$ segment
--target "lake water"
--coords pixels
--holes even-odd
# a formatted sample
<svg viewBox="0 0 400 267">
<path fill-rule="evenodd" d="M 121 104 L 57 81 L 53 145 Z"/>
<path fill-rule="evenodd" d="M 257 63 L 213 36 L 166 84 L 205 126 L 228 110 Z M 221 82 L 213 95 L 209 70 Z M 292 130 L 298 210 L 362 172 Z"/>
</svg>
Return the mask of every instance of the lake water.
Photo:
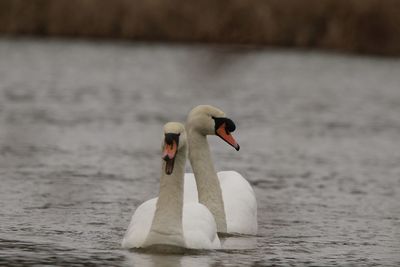
<svg viewBox="0 0 400 267">
<path fill-rule="evenodd" d="M 0 266 L 280 266 L 301 265 L 348 266 L 400 266 L 400 60 L 304 51 L 194 45 L 190 46 L 181 45 L 17 39 L 1 39 L 0 47 Z M 217 170 L 236 170 L 249 180 L 256 192 L 259 208 L 259 235 L 254 237 L 234 237 L 223 239 L 225 249 L 180 255 L 155 255 L 120 249 L 120 241 L 135 209 L 140 203 L 157 195 L 159 178 L 161 130 L 164 123 L 173 120 L 184 121 L 189 110 L 199 104 L 212 104 L 224 110 L 237 124 L 235 135 L 242 148 L 238 153 L 216 137 L 209 137 Z"/>
</svg>

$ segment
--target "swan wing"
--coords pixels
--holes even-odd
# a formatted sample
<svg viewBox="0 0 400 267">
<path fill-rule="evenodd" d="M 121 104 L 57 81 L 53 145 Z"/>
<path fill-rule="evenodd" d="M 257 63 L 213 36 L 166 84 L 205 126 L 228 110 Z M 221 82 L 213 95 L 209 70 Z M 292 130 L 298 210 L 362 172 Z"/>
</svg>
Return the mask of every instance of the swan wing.
<svg viewBox="0 0 400 267">
<path fill-rule="evenodd" d="M 137 208 L 132 217 L 129 225 L 121 244 L 123 248 L 137 248 L 141 247 L 144 243 L 149 233 L 152 223 L 156 208 L 156 203 L 158 198 L 153 198 L 143 203 Z"/>
<path fill-rule="evenodd" d="M 257 203 L 254 191 L 248 181 L 236 171 L 222 171 L 217 173 L 220 183 L 222 191 L 227 223 L 228 233 L 253 234 L 257 234 Z"/>
<path fill-rule="evenodd" d="M 185 203 L 183 211 L 183 229 L 186 246 L 193 249 L 217 249 L 221 247 L 219 239 L 217 235 L 217 230 L 216 223 L 213 216 L 209 210 L 203 205 L 199 203 L 193 202 Z"/>
</svg>

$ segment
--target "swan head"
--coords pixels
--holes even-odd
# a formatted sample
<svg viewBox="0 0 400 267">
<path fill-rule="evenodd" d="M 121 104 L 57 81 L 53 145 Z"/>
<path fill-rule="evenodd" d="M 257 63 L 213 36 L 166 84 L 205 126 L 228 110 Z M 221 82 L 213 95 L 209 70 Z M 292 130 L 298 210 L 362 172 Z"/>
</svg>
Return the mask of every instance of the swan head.
<svg viewBox="0 0 400 267">
<path fill-rule="evenodd" d="M 164 127 L 163 131 L 164 133 L 164 137 L 162 147 L 163 151 L 162 158 L 166 162 L 165 169 L 166 174 L 168 175 L 172 174 L 174 166 L 175 159 L 177 154 L 181 153 L 182 148 L 186 145 L 186 134 L 185 129 L 183 124 L 176 122 L 168 122 Z"/>
<path fill-rule="evenodd" d="M 187 126 L 189 130 L 194 130 L 198 132 L 203 135 L 216 135 L 218 136 L 232 146 L 238 151 L 241 147 L 239 145 L 231 134 L 236 128 L 235 124 L 230 118 L 226 117 L 225 113 L 221 110 L 215 107 L 208 105 L 199 105 L 191 110 L 188 116 L 187 122 Z"/>
</svg>

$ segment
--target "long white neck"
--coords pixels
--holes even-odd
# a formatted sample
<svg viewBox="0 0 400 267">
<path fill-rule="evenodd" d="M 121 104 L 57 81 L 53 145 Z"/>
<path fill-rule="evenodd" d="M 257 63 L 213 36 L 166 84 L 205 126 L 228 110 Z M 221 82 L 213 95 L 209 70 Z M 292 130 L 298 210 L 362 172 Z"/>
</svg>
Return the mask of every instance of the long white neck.
<svg viewBox="0 0 400 267">
<path fill-rule="evenodd" d="M 185 246 L 182 223 L 183 203 L 184 177 L 187 149 L 185 144 L 178 152 L 176 155 L 175 162 L 172 174 L 170 175 L 165 174 L 165 160 L 162 164 L 162 173 L 160 181 L 160 187 L 159 196 L 157 201 L 155 213 L 150 231 L 145 243 L 146 246 L 156 244 L 180 246 L 183 247 Z"/>
<path fill-rule="evenodd" d="M 227 230 L 225 211 L 221 188 L 212 160 L 208 142 L 206 136 L 199 133 L 196 129 L 188 129 L 189 157 L 195 177 L 198 191 L 199 202 L 205 205 L 211 212 L 216 220 L 218 232 L 226 232 Z"/>
</svg>

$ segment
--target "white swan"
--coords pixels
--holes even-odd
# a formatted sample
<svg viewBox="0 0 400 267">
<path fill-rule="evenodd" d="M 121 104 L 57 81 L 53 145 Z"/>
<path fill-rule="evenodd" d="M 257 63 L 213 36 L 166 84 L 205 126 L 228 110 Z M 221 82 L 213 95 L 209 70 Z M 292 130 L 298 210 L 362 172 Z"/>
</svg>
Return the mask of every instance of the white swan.
<svg viewBox="0 0 400 267">
<path fill-rule="evenodd" d="M 127 231 L 122 241 L 122 248 L 142 248 L 155 246 L 176 247 L 196 249 L 213 249 L 220 248 L 220 241 L 217 235 L 215 221 L 209 210 L 203 205 L 195 202 L 184 204 L 183 200 L 184 178 L 184 171 L 187 153 L 187 143 L 185 130 L 183 124 L 171 122 L 164 126 L 163 156 L 162 171 L 160 182 L 160 186 L 159 197 L 151 199 L 145 202 L 138 207 L 133 215 Z"/>
<path fill-rule="evenodd" d="M 199 202 L 205 205 L 213 214 L 217 224 L 218 233 L 256 234 L 258 225 L 257 222 L 257 204 L 254 192 L 248 181 L 235 171 L 224 171 L 216 173 L 210 153 L 209 145 L 206 136 L 209 135 L 216 135 L 220 137 L 237 150 L 240 148 L 238 144 L 230 133 L 234 131 L 236 127 L 232 120 L 226 117 L 224 112 L 214 107 L 207 105 L 200 105 L 191 110 L 188 116 L 186 127 L 189 146 L 189 156 L 194 174 L 190 173 L 185 173 L 185 202 Z"/>
</svg>

